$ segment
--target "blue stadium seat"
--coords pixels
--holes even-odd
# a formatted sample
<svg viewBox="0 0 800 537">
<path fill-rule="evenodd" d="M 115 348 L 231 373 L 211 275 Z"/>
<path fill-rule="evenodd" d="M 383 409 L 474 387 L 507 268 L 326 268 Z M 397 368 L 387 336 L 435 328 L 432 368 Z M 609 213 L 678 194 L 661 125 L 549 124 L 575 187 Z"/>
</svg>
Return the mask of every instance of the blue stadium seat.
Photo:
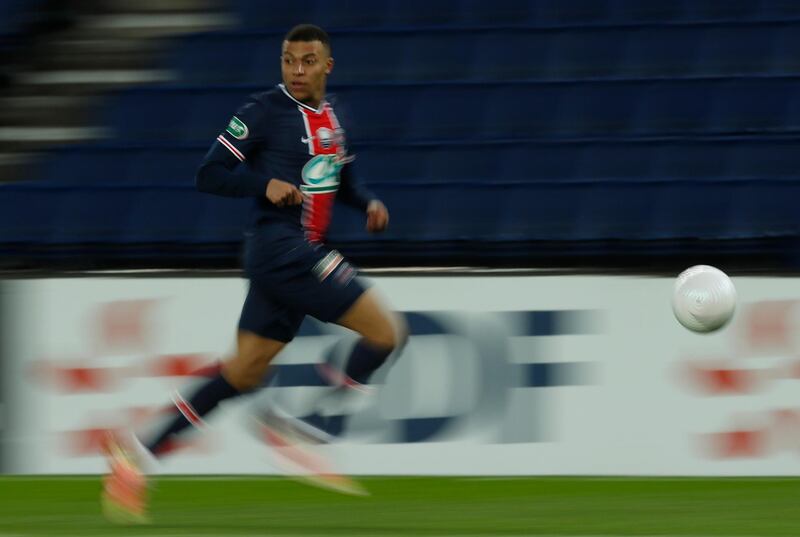
<svg viewBox="0 0 800 537">
<path fill-rule="evenodd" d="M 796 237 L 800 231 L 800 214 L 798 213 L 796 201 L 800 195 L 800 184 L 797 180 L 791 181 L 769 181 L 761 179 L 754 181 L 740 183 L 739 188 L 734 192 L 730 194 L 736 225 L 735 230 L 738 237 L 782 237 L 789 236 Z"/>
<path fill-rule="evenodd" d="M 197 222 L 201 215 L 203 194 L 191 188 L 163 186 L 145 189 L 138 189 L 134 194 L 127 225 L 121 234 L 121 241 L 127 243 L 188 243 L 197 236 Z"/>
<path fill-rule="evenodd" d="M 188 91 L 176 92 L 157 89 L 140 89 L 120 92 L 117 96 L 112 98 L 114 104 L 109 107 L 106 122 L 117 136 L 126 140 L 136 140 L 142 142 L 154 143 L 169 140 L 183 140 L 190 134 L 185 127 L 190 114 L 193 97 L 197 92 Z"/>
<path fill-rule="evenodd" d="M 545 184 L 526 185 L 522 184 L 496 191 L 492 197 L 484 192 L 484 199 L 494 198 L 493 204 L 499 206 L 495 240 L 506 241 L 533 240 L 569 240 L 575 235 L 576 217 L 583 209 L 585 188 L 581 185 L 574 183 L 561 184 L 554 182 Z"/>
<path fill-rule="evenodd" d="M 249 28 L 287 29 L 300 22 L 313 22 L 331 30 L 339 28 L 379 28 L 437 26 L 448 27 L 503 26 L 519 26 L 547 28 L 573 26 L 606 26 L 651 23 L 683 23 L 773 21 L 800 18 L 800 9 L 794 3 L 783 0 L 765 0 L 757 2 L 750 0 L 708 0 L 660 2 L 644 2 L 637 0 L 541 0 L 534 2 L 527 0 L 439 0 L 434 10 L 426 0 L 387 0 L 383 2 L 371 2 L 367 0 L 341 0 L 337 2 L 319 2 L 312 0 L 299 0 L 278 8 L 272 3 L 249 0 L 236 0 L 234 4 L 244 25 Z"/>
<path fill-rule="evenodd" d="M 557 60 L 550 51 L 552 40 L 551 36 L 544 32 L 525 30 L 508 30 L 504 31 L 471 32 L 459 39 L 462 41 L 472 41 L 472 53 L 461 61 L 466 65 L 471 64 L 472 72 L 468 79 L 475 81 L 503 81 L 547 79 L 553 76 L 551 73 Z M 442 69 L 447 70 L 448 66 L 443 64 Z"/>
<path fill-rule="evenodd" d="M 700 43 L 703 39 L 704 28 L 684 27 L 656 27 L 634 28 L 628 31 L 627 48 L 620 62 L 620 75 L 629 77 L 648 78 L 680 76 L 690 75 L 696 73 L 697 51 Z"/>
<path fill-rule="evenodd" d="M 666 144 L 659 144 L 652 153 L 651 170 L 650 175 L 654 180 L 669 181 L 716 181 L 726 177 L 728 168 L 728 156 L 730 144 L 696 143 L 679 141 Z"/>
<path fill-rule="evenodd" d="M 386 82 L 495 81 L 512 80 L 516 81 L 731 76 L 797 73 L 800 69 L 795 58 L 800 55 L 800 22 L 756 23 L 746 25 L 695 25 L 642 27 L 638 26 L 567 28 L 546 31 L 527 28 L 496 30 L 340 31 L 332 33 L 336 66 L 330 82 L 340 85 Z M 186 83 L 258 84 L 269 87 L 279 80 L 278 62 L 282 33 L 273 32 L 243 33 L 222 32 L 196 35 L 179 40 L 169 65 L 181 73 L 180 80 Z"/>
<path fill-rule="evenodd" d="M 707 76 L 742 75 L 765 75 L 773 72 L 770 64 L 774 45 L 776 25 L 761 25 L 751 27 L 743 26 L 726 26 L 712 27 L 705 30 L 702 40 L 694 53 L 696 59 L 695 68 L 697 74 Z M 800 25 L 795 25 L 795 31 L 800 30 Z"/>
<path fill-rule="evenodd" d="M 542 36 L 546 41 L 545 45 L 549 53 L 546 75 L 550 79 L 578 79 L 601 78 L 618 76 L 620 65 L 625 55 L 625 50 L 629 45 L 630 30 L 614 29 L 595 29 L 565 30 L 557 32 L 548 32 Z M 523 79 L 529 79 L 529 76 L 524 76 Z"/>
<path fill-rule="evenodd" d="M 798 31 L 798 23 L 794 23 L 779 27 L 774 28 L 774 41 L 773 52 L 771 56 L 771 72 L 778 74 L 795 74 L 800 73 L 800 31 Z"/>
<path fill-rule="evenodd" d="M 285 31 L 296 24 L 308 22 L 320 25 L 330 30 L 338 28 L 364 28 L 410 26 L 421 26 L 451 24 L 459 10 L 460 1 L 454 0 L 438 0 L 436 9 L 429 9 L 430 5 L 422 0 L 389 0 L 381 2 L 375 2 L 368 0 L 340 0 L 336 2 L 320 2 L 313 0 L 298 0 L 289 5 L 282 4 L 278 7 L 271 3 L 239 0 L 235 2 L 244 25 L 251 28 L 273 28 Z"/>
<path fill-rule="evenodd" d="M 575 208 L 572 217 L 574 221 L 572 234 L 565 239 L 586 241 L 591 240 L 605 240 L 614 239 L 641 240 L 649 238 L 652 229 L 653 207 L 659 195 L 659 185 L 651 182 L 635 181 L 598 180 L 575 185 L 576 195 L 582 202 L 580 206 Z"/>
<path fill-rule="evenodd" d="M 797 132 L 800 128 L 796 121 L 798 117 L 789 114 L 792 105 L 800 102 L 800 80 L 790 79 L 769 79 L 765 80 L 754 79 L 750 80 L 738 80 L 717 84 L 712 99 L 707 102 L 710 112 L 708 130 L 714 132 L 738 133 Z"/>
<path fill-rule="evenodd" d="M 526 2 L 521 0 L 510 3 L 522 4 L 528 4 L 527 8 L 533 11 L 532 16 L 535 25 L 542 27 L 579 26 L 597 25 L 607 23 L 610 15 L 608 2 L 599 2 L 595 0 L 542 0 L 538 2 Z M 491 11 L 493 2 L 482 2 L 485 11 Z M 524 17 L 524 8 L 520 5 L 520 12 L 516 13 L 518 18 Z"/>
<path fill-rule="evenodd" d="M 117 94 L 108 110 L 106 121 L 118 138 L 124 140 L 150 144 L 171 141 L 202 141 L 210 144 L 223 129 L 237 108 L 246 101 L 249 94 L 257 89 L 243 89 L 232 88 L 218 89 L 202 88 L 182 89 L 152 88 L 125 91 Z"/>
<path fill-rule="evenodd" d="M 65 188 L 58 193 L 58 207 L 54 214 L 54 224 L 47 242 L 64 245 L 73 244 L 115 244 L 120 242 L 124 231 L 128 226 L 133 203 L 137 188 L 110 187 Z"/>
<path fill-rule="evenodd" d="M 190 241 L 195 243 L 218 244 L 242 241 L 244 231 L 248 225 L 253 201 L 249 199 L 229 198 L 224 198 L 203 193 L 199 208 L 199 213 L 194 216 L 196 224 L 196 236 Z"/>
<path fill-rule="evenodd" d="M 759 9 L 758 18 L 764 20 L 796 20 L 800 19 L 800 4 L 791 1 L 781 0 L 761 0 L 758 7 Z"/>
<path fill-rule="evenodd" d="M 536 3 L 523 0 L 498 0 L 490 2 L 479 0 L 461 0 L 453 9 L 449 24 L 455 26 L 500 26 L 504 27 L 523 26 L 529 26 L 535 24 L 539 16 Z"/>
<path fill-rule="evenodd" d="M 0 244 L 29 244 L 33 245 L 44 244 L 48 239 L 54 227 L 54 218 L 58 211 L 60 189 L 54 188 L 50 185 L 43 182 L 35 184 L 22 183 L 10 184 L 0 184 Z"/>
<path fill-rule="evenodd" d="M 699 134 L 707 131 L 709 108 L 714 101 L 716 93 L 716 84 L 706 81 L 660 81 L 638 84 L 637 99 L 628 104 L 631 108 L 635 108 L 635 124 L 629 133 L 639 136 L 677 134 Z"/>
<path fill-rule="evenodd" d="M 145 148 L 133 151 L 128 159 L 127 180 L 133 184 L 147 185 L 154 184 L 183 186 L 194 188 L 195 174 L 208 148 L 182 147 L 175 148 L 167 147 L 157 147 L 155 148 Z"/>
<path fill-rule="evenodd" d="M 628 143 L 593 143 L 571 144 L 567 146 L 571 150 L 571 155 L 567 153 L 562 158 L 571 160 L 575 169 L 573 176 L 576 180 L 585 181 L 612 181 L 646 182 L 651 176 L 655 153 L 662 144 L 654 142 L 632 144 Z"/>
<path fill-rule="evenodd" d="M 635 121 L 635 104 L 640 98 L 643 91 L 640 84 L 599 83 L 572 84 L 561 89 L 560 94 L 557 126 L 552 135 L 567 137 L 612 137 L 626 134 L 631 131 Z M 532 111 L 533 115 L 538 111 Z"/>
<path fill-rule="evenodd" d="M 767 179 L 796 181 L 800 179 L 800 167 L 798 167 L 797 157 L 800 153 L 800 140 L 796 139 L 789 140 L 767 139 L 754 141 L 728 144 L 727 160 L 729 167 L 729 176 L 733 178 L 763 180 Z"/>
<path fill-rule="evenodd" d="M 421 74 L 430 69 L 429 65 L 435 58 L 436 54 L 434 50 L 417 58 L 420 62 L 418 66 L 408 66 L 409 46 L 417 40 L 416 33 L 359 32 L 335 34 L 331 36 L 335 65 L 330 81 L 337 84 L 389 82 L 405 80 L 408 69 L 419 68 Z M 421 33 L 419 40 L 429 43 L 427 34 Z"/>
<path fill-rule="evenodd" d="M 684 1 L 654 2 L 644 2 L 640 0 L 614 0 L 609 2 L 598 2 L 598 4 L 605 4 L 608 9 L 608 16 L 603 22 L 607 24 L 628 24 L 665 23 L 680 22 L 685 18 Z"/>
<path fill-rule="evenodd" d="M 336 2 L 322 2 L 325 12 L 320 14 L 320 18 L 333 27 L 350 27 L 354 26 L 367 27 L 384 26 L 419 27 L 449 25 L 459 11 L 463 0 L 438 0 L 435 9 L 430 9 L 431 5 L 425 0 L 386 0 L 382 2 L 373 2 L 369 0 L 340 0 Z"/>
<path fill-rule="evenodd" d="M 759 23 L 750 25 L 676 26 L 634 28 L 613 32 L 619 38 L 626 36 L 627 49 L 618 72 L 618 76 L 643 77 L 733 76 L 779 74 L 790 70 L 777 68 L 773 53 L 778 40 L 783 39 L 787 50 L 798 52 L 798 40 L 793 38 L 800 29 L 800 24 L 796 22 L 767 24 Z"/>
<path fill-rule="evenodd" d="M 208 83 L 213 84 L 260 83 L 267 81 L 273 81 L 280 76 L 279 69 L 279 59 L 282 36 L 278 34 L 246 34 L 238 33 L 212 33 L 191 35 L 177 40 L 171 51 L 168 65 L 180 73 L 180 79 L 183 83 L 196 84 Z M 269 70 L 260 70 L 266 63 L 267 51 L 271 52 Z"/>
<path fill-rule="evenodd" d="M 323 24 L 316 13 L 321 3 L 314 0 L 299 0 L 289 3 L 284 3 L 279 6 L 271 2 L 263 2 L 248 0 L 234 0 L 231 2 L 238 13 L 241 24 L 247 28 L 266 28 L 286 31 L 294 25 L 308 22 L 316 24 Z"/>
<path fill-rule="evenodd" d="M 35 177 L 40 180 L 57 182 L 63 184 L 109 184 L 123 182 L 127 180 L 128 157 L 131 153 L 123 148 L 104 149 L 78 146 L 55 150 L 47 154 L 38 162 L 37 169 L 34 173 Z"/>
<path fill-rule="evenodd" d="M 478 140 L 678 135 L 718 133 L 795 132 L 800 128 L 798 82 L 791 78 L 772 78 L 763 80 L 714 79 L 548 84 L 440 84 L 366 87 L 362 86 L 342 86 L 336 91 L 350 109 L 355 128 L 350 133 L 351 142 L 402 140 Z M 154 91 L 134 90 L 122 93 L 108 115 L 120 140 L 143 143 L 185 141 L 210 144 L 238 106 L 254 88 L 212 89 L 179 89 Z"/>
<path fill-rule="evenodd" d="M 397 40 L 394 44 L 399 62 L 394 68 L 396 72 L 393 81 L 431 81 L 468 80 L 474 73 L 471 59 L 475 57 L 478 43 L 462 34 L 435 33 L 420 36 L 408 35 L 402 40 Z M 381 58 L 391 57 L 392 49 L 388 50 L 385 57 L 383 51 L 384 41 L 379 41 L 376 45 L 376 51 L 380 51 L 376 64 L 382 63 Z M 515 53 L 524 54 L 523 50 Z M 347 68 L 345 63 L 342 63 L 343 68 Z"/>
<path fill-rule="evenodd" d="M 686 19 L 693 21 L 743 21 L 758 20 L 760 11 L 760 2 L 755 2 L 751 0 L 691 0 L 684 3 L 684 8 L 686 12 Z"/>
<path fill-rule="evenodd" d="M 559 114 L 565 85 L 547 84 L 548 85 L 528 86 L 522 85 L 505 87 L 494 91 L 493 95 L 481 99 L 474 105 L 485 119 L 479 131 L 475 133 L 479 139 L 544 138 L 559 131 Z"/>
<path fill-rule="evenodd" d="M 531 183 L 539 181 L 569 181 L 575 179 L 579 174 L 578 165 L 579 161 L 577 157 L 582 147 L 576 144 L 521 144 L 512 142 L 498 147 L 490 157 L 497 171 L 493 174 L 487 174 L 486 181 L 514 183 Z"/>
<path fill-rule="evenodd" d="M 147 186 L 160 184 L 193 185 L 195 172 L 205 152 L 205 149 L 190 147 L 147 147 L 95 146 L 82 146 L 68 147 L 53 151 L 43 157 L 35 174 L 38 179 L 53 182 L 60 185 L 88 186 L 93 185 L 108 185 Z"/>
</svg>

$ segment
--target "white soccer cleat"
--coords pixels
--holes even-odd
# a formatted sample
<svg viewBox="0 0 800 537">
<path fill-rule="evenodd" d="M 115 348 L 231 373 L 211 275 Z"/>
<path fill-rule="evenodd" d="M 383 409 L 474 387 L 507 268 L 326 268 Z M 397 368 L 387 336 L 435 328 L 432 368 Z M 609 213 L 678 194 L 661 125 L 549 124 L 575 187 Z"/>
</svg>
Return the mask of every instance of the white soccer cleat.
<svg viewBox="0 0 800 537">
<path fill-rule="evenodd" d="M 354 480 L 336 471 L 332 462 L 319 448 L 329 443 L 333 439 L 330 435 L 304 422 L 272 408 L 258 419 L 258 435 L 271 448 L 275 464 L 287 475 L 319 487 L 346 494 L 357 495 L 369 495 L 365 488 Z"/>
</svg>

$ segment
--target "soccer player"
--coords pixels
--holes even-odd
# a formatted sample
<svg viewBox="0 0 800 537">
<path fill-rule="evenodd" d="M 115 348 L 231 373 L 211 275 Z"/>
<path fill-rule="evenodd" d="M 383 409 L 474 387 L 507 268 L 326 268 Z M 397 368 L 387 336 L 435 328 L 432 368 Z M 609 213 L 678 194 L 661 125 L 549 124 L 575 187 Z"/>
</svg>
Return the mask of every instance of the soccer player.
<svg viewBox="0 0 800 537">
<path fill-rule="evenodd" d="M 386 228 L 390 217 L 384 204 L 355 181 L 343 127 L 331 100 L 326 99 L 326 81 L 334 66 L 329 37 L 323 29 L 312 25 L 298 25 L 283 40 L 281 58 L 283 84 L 252 96 L 240 107 L 202 161 L 195 180 L 199 191 L 230 197 L 253 197 L 252 221 L 245 235 L 244 269 L 250 287 L 239 319 L 236 354 L 222 364 L 220 371 L 188 396 L 175 394 L 173 413 L 148 437 L 137 438 L 156 458 L 169 451 L 179 433 L 202 424 L 206 416 L 221 402 L 251 391 L 260 386 L 271 361 L 293 338 L 306 315 L 351 329 L 361 335 L 351 352 L 343 370 L 327 375 L 334 389 L 360 388 L 406 338 L 404 320 L 381 303 L 374 289 L 367 289 L 356 276 L 356 271 L 338 252 L 323 245 L 335 198 L 365 212 L 367 230 L 378 233 Z M 133 521 L 145 518 L 145 482 L 132 448 L 118 436 L 110 436 L 107 447 L 112 470 L 104 482 L 104 507 Z"/>
</svg>

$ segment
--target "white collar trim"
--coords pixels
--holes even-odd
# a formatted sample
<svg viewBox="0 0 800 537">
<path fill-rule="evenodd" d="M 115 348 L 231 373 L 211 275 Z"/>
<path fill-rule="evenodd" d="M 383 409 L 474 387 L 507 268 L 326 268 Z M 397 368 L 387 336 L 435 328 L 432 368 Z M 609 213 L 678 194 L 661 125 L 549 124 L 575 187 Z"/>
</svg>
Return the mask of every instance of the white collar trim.
<svg viewBox="0 0 800 537">
<path fill-rule="evenodd" d="M 293 97 L 286 88 L 283 83 L 277 85 L 283 92 L 286 96 L 300 106 L 306 109 L 314 112 L 318 114 L 322 113 L 327 103 L 325 99 L 323 98 L 318 108 L 316 109 L 312 107 L 301 102 Z"/>
</svg>

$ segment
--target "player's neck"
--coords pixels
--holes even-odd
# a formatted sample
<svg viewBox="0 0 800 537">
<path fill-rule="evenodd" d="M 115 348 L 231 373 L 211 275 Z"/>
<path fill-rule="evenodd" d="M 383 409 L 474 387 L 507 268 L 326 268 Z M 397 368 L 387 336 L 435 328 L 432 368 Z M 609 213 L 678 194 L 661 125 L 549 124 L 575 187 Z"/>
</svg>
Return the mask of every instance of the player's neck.
<svg viewBox="0 0 800 537">
<path fill-rule="evenodd" d="M 322 102 L 324 94 L 324 88 L 319 95 L 310 95 L 303 103 L 315 109 L 318 109 Z"/>
<path fill-rule="evenodd" d="M 302 99 L 294 94 L 288 84 L 282 84 L 281 86 L 284 92 L 295 101 L 313 109 L 318 110 L 324 100 L 325 90 L 324 85 L 317 94 L 309 95 Z"/>
<path fill-rule="evenodd" d="M 324 97 L 325 93 L 325 87 L 323 86 L 318 93 L 306 96 L 304 99 L 298 99 L 296 96 L 292 95 L 293 98 L 299 102 L 303 103 L 305 105 L 314 109 L 319 109 Z"/>
</svg>

